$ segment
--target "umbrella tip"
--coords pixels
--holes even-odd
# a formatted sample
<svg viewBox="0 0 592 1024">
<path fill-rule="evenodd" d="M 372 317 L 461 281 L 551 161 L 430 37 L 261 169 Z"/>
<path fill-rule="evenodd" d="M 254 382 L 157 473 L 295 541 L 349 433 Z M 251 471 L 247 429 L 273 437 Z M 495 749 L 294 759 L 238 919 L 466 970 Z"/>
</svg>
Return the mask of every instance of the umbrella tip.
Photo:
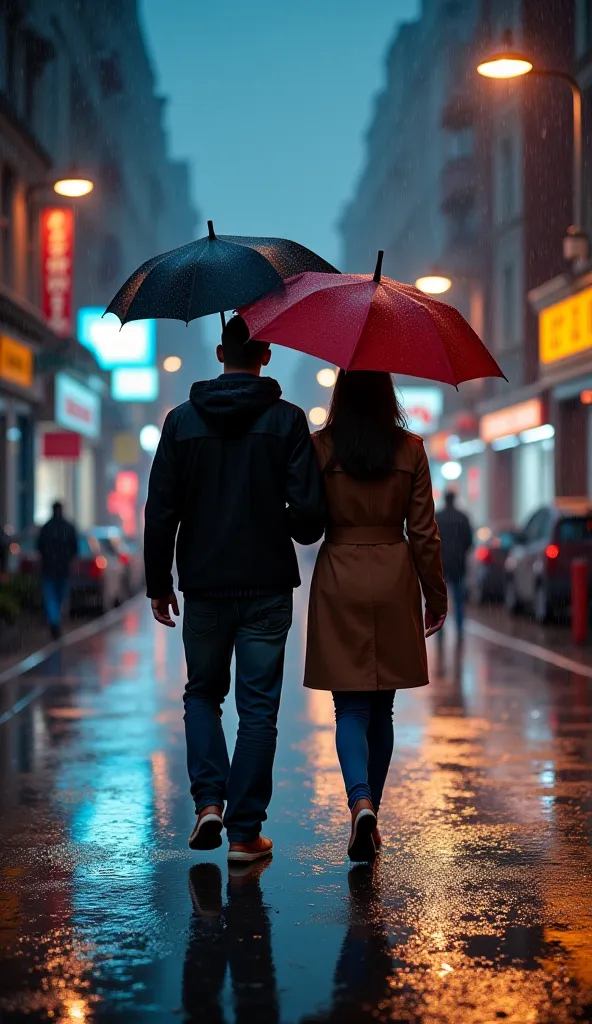
<svg viewBox="0 0 592 1024">
<path fill-rule="evenodd" d="M 384 255 L 384 251 L 379 249 L 378 253 L 376 266 L 373 279 L 375 283 L 380 283 L 381 279 L 382 264 Z"/>
<path fill-rule="evenodd" d="M 216 239 L 216 235 L 214 229 L 213 223 L 212 219 L 207 221 L 208 231 L 208 236 L 210 240 L 214 240 Z"/>
</svg>

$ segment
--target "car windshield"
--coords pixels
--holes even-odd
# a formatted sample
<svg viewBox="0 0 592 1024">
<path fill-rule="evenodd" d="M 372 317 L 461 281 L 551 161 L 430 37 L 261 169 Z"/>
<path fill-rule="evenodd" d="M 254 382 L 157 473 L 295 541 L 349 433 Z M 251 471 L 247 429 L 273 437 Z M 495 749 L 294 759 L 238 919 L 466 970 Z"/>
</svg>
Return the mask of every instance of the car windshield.
<svg viewBox="0 0 592 1024">
<path fill-rule="evenodd" d="M 510 531 L 500 532 L 498 539 L 499 543 L 497 546 L 501 548 L 506 550 L 510 548 L 514 545 L 515 541 L 515 534 Z"/>
<path fill-rule="evenodd" d="M 558 523 L 557 530 L 557 538 L 558 542 L 592 542 L 592 516 L 590 517 L 572 517 L 563 519 Z"/>
</svg>

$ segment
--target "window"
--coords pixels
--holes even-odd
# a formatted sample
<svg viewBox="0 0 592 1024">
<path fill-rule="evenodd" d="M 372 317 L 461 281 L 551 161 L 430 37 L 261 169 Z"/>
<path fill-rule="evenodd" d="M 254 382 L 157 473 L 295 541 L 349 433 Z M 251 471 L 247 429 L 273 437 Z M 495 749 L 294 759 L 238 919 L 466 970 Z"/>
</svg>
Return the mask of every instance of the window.
<svg viewBox="0 0 592 1024">
<path fill-rule="evenodd" d="M 524 531 L 524 538 L 525 544 L 531 544 L 546 540 L 549 534 L 551 519 L 550 513 L 548 509 L 541 509 L 530 519 Z"/>
<path fill-rule="evenodd" d="M 560 521 L 557 527 L 556 538 L 558 542 L 571 543 L 592 542 L 592 520 L 588 517 L 575 517 L 571 518 L 566 518 Z"/>
<path fill-rule="evenodd" d="M 13 285 L 14 267 L 13 236 L 13 207 L 16 184 L 16 175 L 10 166 L 4 165 L 2 169 L 0 185 L 0 236 L 1 240 L 0 261 L 0 280 L 9 287 Z"/>
<path fill-rule="evenodd" d="M 502 344 L 502 348 L 511 348 L 515 342 L 516 302 L 515 269 L 513 264 L 507 264 L 503 267 L 502 278 L 502 329 L 503 333 Z"/>
<path fill-rule="evenodd" d="M 500 197 L 501 201 L 500 206 L 500 211 L 504 220 L 511 219 L 515 211 L 515 165 L 513 140 L 509 137 L 506 137 L 501 140 L 500 149 Z"/>
</svg>

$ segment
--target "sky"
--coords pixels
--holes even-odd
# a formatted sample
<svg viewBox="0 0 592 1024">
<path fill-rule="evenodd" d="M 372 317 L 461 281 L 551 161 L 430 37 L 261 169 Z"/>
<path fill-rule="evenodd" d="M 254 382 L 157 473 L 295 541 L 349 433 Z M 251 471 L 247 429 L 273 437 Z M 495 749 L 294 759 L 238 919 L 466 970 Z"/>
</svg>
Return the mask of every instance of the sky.
<svg viewBox="0 0 592 1024">
<path fill-rule="evenodd" d="M 372 116 L 373 98 L 384 80 L 384 57 L 399 22 L 418 16 L 419 0 L 140 0 L 140 11 L 156 75 L 158 92 L 168 97 L 167 121 L 172 156 L 190 161 L 194 200 L 201 214 L 197 235 L 206 233 L 206 220 L 212 218 L 219 234 L 274 235 L 293 238 L 311 248 L 339 267 L 341 261 L 337 219 L 353 191 L 363 158 L 363 136 Z M 205 335 L 218 330 L 209 317 Z"/>
</svg>

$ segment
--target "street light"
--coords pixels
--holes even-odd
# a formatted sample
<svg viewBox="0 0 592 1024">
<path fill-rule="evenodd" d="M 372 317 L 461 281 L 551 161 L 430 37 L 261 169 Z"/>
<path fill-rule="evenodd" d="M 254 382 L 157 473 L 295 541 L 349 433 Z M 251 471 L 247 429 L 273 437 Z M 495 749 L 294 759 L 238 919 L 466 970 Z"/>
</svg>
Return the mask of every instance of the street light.
<svg viewBox="0 0 592 1024">
<path fill-rule="evenodd" d="M 583 227 L 583 206 L 582 127 L 582 91 L 576 79 L 566 72 L 554 69 L 536 67 L 527 55 L 513 50 L 511 32 L 506 32 L 503 37 L 501 50 L 489 56 L 477 66 L 478 73 L 485 77 L 505 80 L 530 74 L 560 79 L 568 84 L 572 90 L 573 110 L 573 224 L 568 229 L 563 246 L 564 256 L 567 261 L 582 260 L 587 258 L 589 250 L 588 239 Z"/>
<path fill-rule="evenodd" d="M 317 374 L 317 380 L 320 385 L 327 388 L 332 388 L 335 384 L 337 376 L 335 369 L 330 367 L 326 367 L 319 370 Z"/>
<path fill-rule="evenodd" d="M 65 197 L 76 198 L 84 196 L 90 193 L 94 188 L 94 183 L 90 179 L 81 177 L 65 177 L 55 181 L 53 188 L 56 193 Z"/>
<path fill-rule="evenodd" d="M 435 273 L 420 277 L 415 281 L 415 287 L 427 294 L 437 295 L 442 294 L 450 290 L 452 283 L 451 279 L 444 275 L 438 273 Z"/>
<path fill-rule="evenodd" d="M 177 372 L 181 368 L 182 364 L 181 358 L 177 356 L 172 355 L 165 358 L 162 365 L 164 370 L 171 373 Z"/>
<path fill-rule="evenodd" d="M 325 422 L 327 418 L 327 410 L 322 407 L 313 407 L 309 413 L 309 418 L 312 424 L 316 426 L 322 426 Z"/>
</svg>

